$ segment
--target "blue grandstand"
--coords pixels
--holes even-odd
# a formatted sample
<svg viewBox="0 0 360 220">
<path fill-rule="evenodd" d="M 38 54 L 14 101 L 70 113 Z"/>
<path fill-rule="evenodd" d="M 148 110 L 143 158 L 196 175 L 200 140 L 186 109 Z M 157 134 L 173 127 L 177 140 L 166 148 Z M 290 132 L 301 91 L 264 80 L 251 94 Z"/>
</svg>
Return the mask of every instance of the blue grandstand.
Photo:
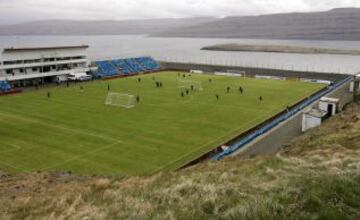
<svg viewBox="0 0 360 220">
<path fill-rule="evenodd" d="M 119 59 L 114 60 L 104 61 L 99 61 L 95 63 L 98 67 L 98 77 L 102 77 L 123 76 L 137 74 L 147 72 L 158 71 L 160 68 L 160 66 L 153 58 L 149 57 L 141 57 L 137 58 Z"/>
<path fill-rule="evenodd" d="M 5 81 L 0 81 L 0 92 L 7 92 L 11 90 L 11 86 Z"/>
<path fill-rule="evenodd" d="M 96 64 L 98 67 L 98 75 L 106 77 L 116 76 L 115 75 L 119 74 L 119 72 L 116 68 L 116 67 L 112 65 L 109 61 L 100 61 L 96 62 Z"/>
<path fill-rule="evenodd" d="M 124 75 L 128 75 L 132 73 L 133 73 L 133 71 L 123 59 L 117 59 L 119 60 L 115 60 L 111 61 L 113 65 L 119 68 Z"/>
<path fill-rule="evenodd" d="M 135 59 L 137 60 L 136 61 L 142 65 L 146 70 L 151 71 L 158 70 L 160 69 L 160 65 L 154 60 L 150 57 L 140 57 Z"/>
<path fill-rule="evenodd" d="M 131 58 L 129 59 L 125 59 L 125 61 L 131 68 L 134 72 L 134 73 L 138 73 L 145 72 L 145 69 L 137 62 L 135 58 Z"/>
</svg>

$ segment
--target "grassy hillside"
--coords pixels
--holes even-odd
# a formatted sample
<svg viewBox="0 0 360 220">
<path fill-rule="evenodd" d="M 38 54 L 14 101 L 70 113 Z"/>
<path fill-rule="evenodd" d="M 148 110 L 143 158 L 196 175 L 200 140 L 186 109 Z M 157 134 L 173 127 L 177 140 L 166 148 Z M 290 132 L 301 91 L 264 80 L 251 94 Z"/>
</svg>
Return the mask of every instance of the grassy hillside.
<svg viewBox="0 0 360 220">
<path fill-rule="evenodd" d="M 230 159 L 220 162 L 209 162 L 179 172 L 163 173 L 146 177 L 113 178 L 101 177 L 80 177 L 69 174 L 56 174 L 42 173 L 18 175 L 3 175 L 0 179 L 0 219 L 112 219 L 360 219 L 360 105 L 349 106 L 345 112 L 328 121 L 324 126 L 303 136 L 274 156 L 253 158 L 248 160 Z"/>
<path fill-rule="evenodd" d="M 142 76 L 140 83 L 137 76 L 109 81 L 96 81 L 83 84 L 83 91 L 76 85 L 58 87 L 47 90 L 39 90 L 14 96 L 0 97 L 0 170 L 11 172 L 58 171 L 71 171 L 77 174 L 109 174 L 147 174 L 162 170 L 173 170 L 210 151 L 230 139 L 262 122 L 300 100 L 307 97 L 323 87 L 322 85 L 297 81 L 288 81 L 203 75 L 179 76 L 177 72 L 164 72 L 151 75 Z M 127 93 L 140 96 L 140 101 L 135 108 L 128 109 L 104 105 L 108 92 L 108 83 L 112 92 Z M 185 88 L 179 88 L 178 80 L 187 80 L 201 82 L 203 91 L 192 91 L 183 98 L 179 95 Z M 162 81 L 163 88 L 156 88 L 155 81 Z M 238 91 L 240 85 L 245 89 L 244 95 Z M 230 92 L 226 93 L 227 86 L 233 87 Z M 219 94 L 220 100 L 215 99 L 215 94 Z M 47 91 L 51 93 L 51 98 L 47 98 Z M 265 100 L 260 104 L 259 96 Z"/>
</svg>

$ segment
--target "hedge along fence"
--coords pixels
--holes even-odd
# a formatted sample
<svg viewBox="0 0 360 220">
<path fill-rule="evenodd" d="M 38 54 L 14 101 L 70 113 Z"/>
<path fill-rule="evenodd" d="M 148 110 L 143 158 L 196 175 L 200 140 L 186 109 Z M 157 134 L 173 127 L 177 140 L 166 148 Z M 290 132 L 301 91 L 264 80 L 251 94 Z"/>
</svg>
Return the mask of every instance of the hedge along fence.
<svg viewBox="0 0 360 220">
<path fill-rule="evenodd" d="M 326 89 L 307 99 L 297 105 L 289 111 L 285 113 L 281 114 L 268 123 L 264 124 L 263 126 L 231 144 L 229 148 L 211 158 L 216 161 L 224 158 L 243 148 L 243 147 L 257 138 L 265 134 L 274 128 L 281 123 L 289 119 L 293 116 L 318 100 L 322 97 L 337 89 L 346 83 L 350 82 L 353 78 L 353 76 L 349 76 L 349 77 L 330 86 Z"/>
</svg>

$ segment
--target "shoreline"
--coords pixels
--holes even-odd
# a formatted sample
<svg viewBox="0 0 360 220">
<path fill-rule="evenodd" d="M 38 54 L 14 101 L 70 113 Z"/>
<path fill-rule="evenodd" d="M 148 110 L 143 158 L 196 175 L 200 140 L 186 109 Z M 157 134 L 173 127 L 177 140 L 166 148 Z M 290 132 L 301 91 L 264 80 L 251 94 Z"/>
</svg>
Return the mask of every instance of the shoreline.
<svg viewBox="0 0 360 220">
<path fill-rule="evenodd" d="M 340 55 L 360 55 L 360 50 L 355 50 L 333 49 L 328 48 L 306 47 L 297 46 L 277 45 L 256 45 L 234 44 L 218 44 L 220 45 L 208 46 L 201 48 L 201 50 L 213 51 L 217 51 L 240 52 L 254 52 L 277 53 L 284 53 L 307 54 L 319 54 Z"/>
</svg>

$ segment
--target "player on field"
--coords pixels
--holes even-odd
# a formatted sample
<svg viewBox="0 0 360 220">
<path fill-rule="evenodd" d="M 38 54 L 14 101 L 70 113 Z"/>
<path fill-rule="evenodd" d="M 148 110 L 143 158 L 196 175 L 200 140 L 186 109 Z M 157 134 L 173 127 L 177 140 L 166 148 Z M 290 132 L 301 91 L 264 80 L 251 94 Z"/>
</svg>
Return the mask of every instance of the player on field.
<svg viewBox="0 0 360 220">
<path fill-rule="evenodd" d="M 136 96 L 136 100 L 138 104 L 140 101 L 140 97 L 138 96 Z"/>
<path fill-rule="evenodd" d="M 141 78 L 138 78 L 138 82 L 140 83 L 141 82 Z"/>
<path fill-rule="evenodd" d="M 243 93 L 243 89 L 240 85 L 239 90 L 239 91 L 242 95 Z"/>
<path fill-rule="evenodd" d="M 212 81 L 211 77 L 209 80 L 210 84 Z"/>
<path fill-rule="evenodd" d="M 220 96 L 217 94 L 215 95 L 217 100 L 219 100 Z"/>
<path fill-rule="evenodd" d="M 184 99 L 184 92 L 181 92 L 181 95 Z"/>
<path fill-rule="evenodd" d="M 263 101 L 263 97 L 261 95 L 259 98 L 260 103 L 261 102 Z"/>
<path fill-rule="evenodd" d="M 47 92 L 47 94 L 48 100 L 51 96 L 50 92 Z"/>
<path fill-rule="evenodd" d="M 228 85 L 227 89 L 227 93 L 229 93 L 231 89 Z"/>
<path fill-rule="evenodd" d="M 189 95 L 189 91 L 190 90 L 186 89 L 186 95 Z"/>
</svg>

